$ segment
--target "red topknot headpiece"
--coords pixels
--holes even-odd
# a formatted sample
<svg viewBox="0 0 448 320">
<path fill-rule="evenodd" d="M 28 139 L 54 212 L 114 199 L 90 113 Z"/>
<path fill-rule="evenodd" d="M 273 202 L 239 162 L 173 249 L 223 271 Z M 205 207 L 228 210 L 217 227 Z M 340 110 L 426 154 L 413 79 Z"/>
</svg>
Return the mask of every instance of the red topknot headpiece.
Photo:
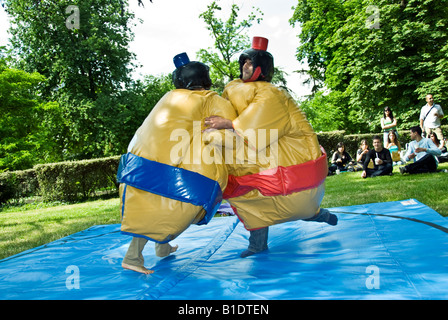
<svg viewBox="0 0 448 320">
<path fill-rule="evenodd" d="M 252 44 L 252 48 L 258 50 L 267 51 L 268 43 L 268 39 L 263 37 L 253 37 Z"/>
</svg>

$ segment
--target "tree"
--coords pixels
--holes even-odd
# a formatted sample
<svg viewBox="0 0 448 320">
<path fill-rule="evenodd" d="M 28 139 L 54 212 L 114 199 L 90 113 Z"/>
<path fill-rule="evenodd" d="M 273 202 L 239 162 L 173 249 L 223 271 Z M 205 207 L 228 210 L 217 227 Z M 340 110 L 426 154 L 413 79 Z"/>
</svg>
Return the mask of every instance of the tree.
<svg viewBox="0 0 448 320">
<path fill-rule="evenodd" d="M 229 17 L 225 22 L 216 17 L 216 13 L 222 10 L 217 1 L 213 1 L 207 6 L 207 10 L 198 16 L 205 22 L 206 26 L 214 40 L 214 48 L 202 49 L 197 52 L 198 58 L 203 62 L 211 66 L 210 74 L 215 90 L 222 92 L 226 83 L 239 77 L 239 65 L 237 60 L 233 60 L 235 55 L 250 47 L 250 40 L 245 31 L 252 26 L 254 22 L 261 23 L 263 14 L 258 8 L 254 8 L 247 18 L 239 22 L 237 21 L 240 9 L 237 4 L 232 4 Z"/>
<path fill-rule="evenodd" d="M 345 118 L 340 106 L 342 97 L 339 92 L 335 91 L 328 93 L 323 91 L 319 91 L 314 94 L 313 99 L 306 99 L 299 102 L 301 110 L 306 114 L 308 119 L 316 132 L 329 131 L 336 131 L 343 127 Z"/>
<path fill-rule="evenodd" d="M 345 118 L 339 128 L 353 133 L 380 131 L 379 119 L 385 106 L 390 106 L 399 119 L 399 127 L 404 129 L 418 123 L 418 114 L 427 93 L 432 93 L 439 104 L 446 105 L 448 98 L 444 94 L 448 87 L 448 73 L 446 56 L 448 48 L 448 8 L 445 3 L 433 0 L 421 1 L 380 1 L 358 0 L 347 1 L 329 0 L 300 0 L 290 21 L 292 24 L 299 23 L 302 27 L 300 38 L 302 43 L 298 48 L 298 59 L 308 62 L 310 76 L 318 80 L 319 89 L 325 87 L 338 96 L 339 104 L 332 106 L 341 110 Z"/>
<path fill-rule="evenodd" d="M 144 5 L 143 0 L 136 0 L 138 1 L 138 5 L 144 7 Z M 0 0 L 0 4 L 2 5 L 3 8 L 5 5 L 5 1 L 7 0 Z M 124 0 L 120 0 L 120 3 L 123 7 L 124 3 Z M 35 2 L 37 3 L 43 1 L 41 0 L 36 0 Z M 150 0 L 148 0 L 152 3 L 154 1 Z"/>
<path fill-rule="evenodd" d="M 95 124 L 99 129 L 100 135 L 91 140 L 92 144 L 101 140 L 102 144 L 98 146 L 98 150 L 101 150 L 102 155 L 109 156 L 126 153 L 128 145 L 132 138 L 135 132 L 141 125 L 153 108 L 163 96 L 169 91 L 175 89 L 172 80 L 171 74 L 166 75 L 156 76 L 148 75 L 141 81 L 136 81 L 128 88 L 114 95 L 102 95 L 95 103 L 95 109 L 102 110 L 103 114 L 98 117 Z M 113 117 L 106 115 L 113 114 Z"/>
<path fill-rule="evenodd" d="M 11 43 L 16 60 L 15 68 L 31 73 L 37 72 L 46 78 L 46 82 L 41 82 L 41 98 L 47 101 L 57 101 L 61 109 L 62 117 L 54 121 L 57 125 L 50 126 L 57 140 L 62 159 L 79 159 L 104 156 L 121 149 L 116 125 L 112 125 L 122 111 L 124 95 L 129 98 L 128 93 L 134 90 L 134 84 L 129 77 L 133 68 L 134 54 L 129 51 L 129 44 L 133 38 L 132 28 L 134 16 L 122 1 L 110 0 L 48 0 L 44 1 L 4 0 L 6 10 L 12 18 L 10 31 L 12 35 Z M 126 108 L 135 108 L 126 104 Z"/>
<path fill-rule="evenodd" d="M 8 67 L 6 63 L 6 59 L 0 58 L 0 112 L 2 116 L 0 118 L 0 172 L 8 170 L 18 170 L 27 169 L 31 167 L 36 163 L 36 159 L 48 159 L 54 157 L 54 139 L 50 139 L 43 133 L 46 126 L 52 124 L 46 115 L 59 112 L 59 107 L 57 103 L 45 103 L 41 98 L 39 92 L 40 85 L 45 82 L 45 78 L 38 73 L 29 73 Z"/>
<path fill-rule="evenodd" d="M 5 0 L 6 10 L 12 18 L 10 31 L 12 35 L 11 43 L 20 62 L 19 68 L 29 72 L 38 72 L 48 78 L 48 83 L 43 95 L 48 98 L 53 98 L 61 94 L 69 94 L 73 97 L 79 96 L 95 100 L 99 92 L 118 90 L 123 84 L 128 82 L 134 56 L 127 48 L 133 37 L 131 30 L 133 15 L 125 9 L 119 1 L 109 0 L 62 0 L 35 1 L 19 0 Z"/>
<path fill-rule="evenodd" d="M 130 140 L 140 125 L 163 95 L 174 88 L 170 75 L 163 75 L 158 77 L 150 76 L 145 77 L 143 81 L 132 81 L 125 89 L 109 94 L 101 93 L 96 100 L 82 99 L 83 100 L 72 99 L 68 96 L 62 96 L 60 102 L 64 107 L 64 117 L 58 128 L 54 128 L 55 131 L 61 131 L 61 136 L 66 138 L 61 143 L 64 151 L 63 155 L 65 160 L 88 159 L 115 155 L 125 153 Z"/>
</svg>

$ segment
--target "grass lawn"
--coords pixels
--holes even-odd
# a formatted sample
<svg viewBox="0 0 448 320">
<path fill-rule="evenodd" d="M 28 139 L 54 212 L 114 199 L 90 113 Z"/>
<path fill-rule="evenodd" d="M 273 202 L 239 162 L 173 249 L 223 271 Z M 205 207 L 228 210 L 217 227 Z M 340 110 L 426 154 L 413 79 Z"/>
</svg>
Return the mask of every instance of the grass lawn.
<svg viewBox="0 0 448 320">
<path fill-rule="evenodd" d="M 66 236 L 86 229 L 94 225 L 111 224 L 120 223 L 119 200 L 115 199 L 90 201 L 77 204 L 65 204 L 55 203 L 51 204 L 39 203 L 22 206 L 16 206 L 4 207 L 0 213 L 0 259 L 44 244 Z M 398 168 L 394 168 L 394 175 L 374 178 L 361 179 L 360 172 L 342 174 L 328 177 L 326 181 L 326 193 L 321 207 L 327 208 L 381 202 L 394 201 L 414 198 L 432 208 L 444 216 L 448 216 L 448 173 L 441 172 L 429 174 L 413 175 L 400 175 Z M 439 169 L 448 169 L 448 162 L 439 165 Z"/>
<path fill-rule="evenodd" d="M 9 207 L 0 212 L 0 259 L 42 245 L 88 228 L 95 225 L 120 223 L 119 204 L 118 199 L 91 201 L 78 204 L 43 204 L 28 205 L 24 207 Z"/>
</svg>

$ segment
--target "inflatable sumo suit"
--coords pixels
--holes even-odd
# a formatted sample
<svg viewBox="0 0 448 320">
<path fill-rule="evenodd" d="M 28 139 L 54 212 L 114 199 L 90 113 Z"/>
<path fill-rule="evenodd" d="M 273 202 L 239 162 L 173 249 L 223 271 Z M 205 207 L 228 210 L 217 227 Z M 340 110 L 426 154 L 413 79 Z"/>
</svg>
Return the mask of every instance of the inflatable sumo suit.
<svg viewBox="0 0 448 320">
<path fill-rule="evenodd" d="M 238 116 L 232 123 L 235 131 L 239 138 L 244 140 L 244 164 L 236 158 L 233 163 L 228 165 L 229 179 L 223 198 L 228 200 L 247 229 L 253 230 L 292 220 L 310 219 L 318 214 L 324 194 L 324 183 L 328 170 L 326 154 L 320 146 L 316 135 L 306 117 L 289 94 L 268 82 L 272 79 L 274 65 L 272 56 L 267 50 L 267 38 L 253 38 L 252 48 L 242 53 L 239 61 L 241 74 L 246 59 L 251 59 L 254 70 L 252 78 L 245 82 L 240 79 L 229 82 L 222 95 L 233 104 Z M 251 138 L 250 132 L 255 132 L 259 140 Z"/>
<path fill-rule="evenodd" d="M 202 139 L 202 121 L 206 116 L 219 115 L 233 119 L 236 115 L 231 104 L 216 93 L 208 90 L 211 86 L 208 67 L 200 62 L 189 62 L 188 56 L 184 53 L 173 58 L 177 68 L 173 74 L 173 81 L 177 89 L 165 94 L 153 109 L 135 134 L 128 148 L 128 153 L 122 156 L 117 176 L 120 186 L 120 193 L 122 220 L 121 233 L 152 240 L 157 243 L 166 243 L 174 239 L 192 224 L 207 224 L 216 212 L 222 200 L 222 194 L 227 182 L 227 170 L 223 161 L 203 161 L 204 155 L 221 157 L 220 150 L 208 148 L 207 142 Z M 193 90 L 202 88 L 207 90 Z"/>
</svg>

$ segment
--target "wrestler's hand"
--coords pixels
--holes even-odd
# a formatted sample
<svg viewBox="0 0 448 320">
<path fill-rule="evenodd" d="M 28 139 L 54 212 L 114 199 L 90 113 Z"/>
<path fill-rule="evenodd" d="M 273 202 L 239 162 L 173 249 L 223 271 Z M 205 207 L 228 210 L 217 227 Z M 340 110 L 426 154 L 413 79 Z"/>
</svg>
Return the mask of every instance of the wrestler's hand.
<svg viewBox="0 0 448 320">
<path fill-rule="evenodd" d="M 233 129 L 232 121 L 221 117 L 219 116 L 211 116 L 206 118 L 205 119 L 205 124 L 207 128 L 216 129 Z"/>
</svg>

